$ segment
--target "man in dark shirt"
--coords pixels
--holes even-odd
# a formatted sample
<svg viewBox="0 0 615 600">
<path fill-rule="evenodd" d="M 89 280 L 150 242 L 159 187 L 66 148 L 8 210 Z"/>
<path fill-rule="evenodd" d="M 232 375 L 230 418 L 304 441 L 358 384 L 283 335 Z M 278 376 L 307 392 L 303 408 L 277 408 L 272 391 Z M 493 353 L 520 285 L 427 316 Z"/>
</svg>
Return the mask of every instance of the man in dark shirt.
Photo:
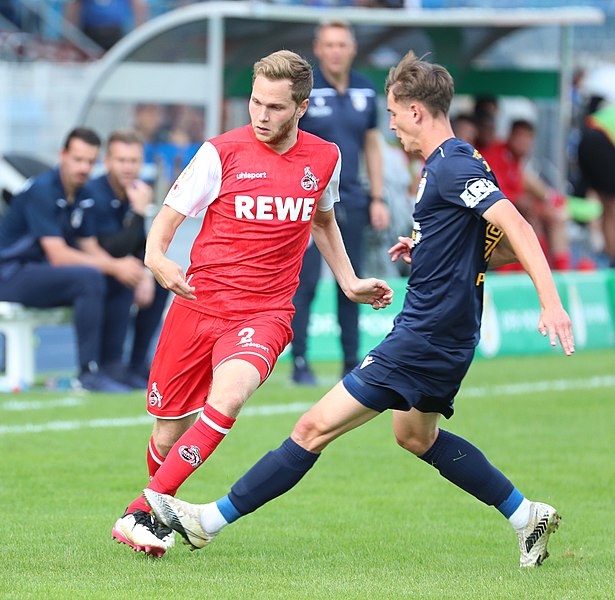
<svg viewBox="0 0 615 600">
<path fill-rule="evenodd" d="M 378 230 L 386 229 L 389 222 L 388 210 L 383 198 L 383 168 L 377 119 L 376 92 L 372 83 L 365 77 L 350 69 L 357 50 L 353 30 L 344 21 L 329 21 L 317 27 L 313 48 L 320 65 L 314 69 L 314 84 L 307 112 L 298 123 L 300 128 L 339 146 L 342 158 L 340 185 L 340 203 L 335 207 L 336 217 L 350 260 L 357 275 L 361 277 L 366 244 L 365 235 L 369 224 Z M 321 257 L 313 242 L 306 251 L 300 276 L 300 284 L 293 300 L 296 310 L 292 325 L 293 333 L 292 352 L 294 363 L 293 380 L 300 385 L 312 385 L 317 382 L 306 359 L 308 325 L 311 305 L 321 271 Z M 345 374 L 358 363 L 359 344 L 359 310 L 357 304 L 350 301 L 337 285 L 337 309 Z M 360 179 L 361 162 L 364 157 L 370 190 L 366 191 Z"/>
<path fill-rule="evenodd" d="M 518 259 L 532 278 L 540 301 L 539 331 L 555 346 L 558 337 L 566 356 L 575 352 L 570 320 L 562 305 L 545 257 L 532 228 L 500 190 L 492 171 L 473 146 L 454 137 L 448 114 L 454 91 L 453 79 L 443 67 L 420 60 L 410 51 L 389 74 L 386 87 L 390 124 L 407 152 L 417 152 L 426 160 L 417 196 L 412 239 L 404 237 L 389 251 L 393 260 L 413 261 L 406 300 L 390 334 L 299 420 L 289 438 L 278 448 L 268 453 L 233 485 L 229 494 L 211 504 L 193 505 L 147 488 L 144 494 L 155 516 L 180 533 L 193 548 L 201 548 L 211 541 L 222 528 L 294 487 L 315 463 L 323 449 L 336 438 L 393 408 L 393 430 L 399 445 L 438 470 L 442 476 L 487 505 L 494 506 L 508 520 L 518 535 L 521 567 L 538 567 L 547 556 L 547 541 L 558 525 L 559 515 L 553 506 L 528 500 L 475 446 L 457 435 L 439 428 L 439 420 L 452 417 L 454 398 L 469 367 L 479 338 L 485 273 L 490 262 L 496 264 Z"/>
<path fill-rule="evenodd" d="M 152 207 L 153 189 L 138 177 L 143 165 L 144 149 L 140 135 L 132 129 L 120 129 L 110 133 L 105 160 L 106 173 L 92 180 L 89 184 L 93 197 L 97 236 L 100 244 L 110 255 L 116 257 L 133 256 L 143 261 L 146 235 L 146 215 Z M 141 389 L 147 388 L 149 371 L 148 352 L 153 338 L 159 327 L 168 297 L 168 291 L 161 287 L 147 270 L 148 276 L 144 277 L 135 289 L 134 300 L 138 309 L 134 319 L 133 333 L 128 363 L 123 360 L 123 348 L 116 344 L 111 348 L 113 352 L 104 368 L 107 374 L 131 387 Z M 129 325 L 128 314 L 121 313 L 127 318 L 117 327 L 125 333 Z"/>
<path fill-rule="evenodd" d="M 83 388 L 93 391 L 120 392 L 131 389 L 104 374 L 101 369 L 112 350 L 111 342 L 123 344 L 118 327 L 122 313 L 130 310 L 132 290 L 145 276 L 142 263 L 133 257 L 113 258 L 97 243 L 92 194 L 86 183 L 99 153 L 100 138 L 90 129 L 78 128 L 69 133 L 60 155 L 58 167 L 31 180 L 25 189 L 13 197 L 8 211 L 0 224 L 0 300 L 20 303 L 26 306 L 42 308 L 72 305 L 78 346 L 79 380 Z"/>
</svg>

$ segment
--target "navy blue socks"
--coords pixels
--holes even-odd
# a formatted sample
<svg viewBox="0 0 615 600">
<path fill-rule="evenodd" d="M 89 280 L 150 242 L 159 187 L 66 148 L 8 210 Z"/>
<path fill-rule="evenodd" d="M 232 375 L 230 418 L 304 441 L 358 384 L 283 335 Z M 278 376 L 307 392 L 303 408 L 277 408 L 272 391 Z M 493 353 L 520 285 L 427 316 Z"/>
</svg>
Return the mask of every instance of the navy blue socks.
<svg viewBox="0 0 615 600">
<path fill-rule="evenodd" d="M 524 499 L 509 480 L 489 462 L 480 450 L 462 438 L 441 429 L 438 436 L 432 447 L 419 458 L 435 467 L 443 477 L 486 504 L 494 506 L 508 518 L 519 506 Z M 288 437 L 278 449 L 269 452 L 233 485 L 229 494 L 216 502 L 219 511 L 228 523 L 254 511 L 264 504 L 288 491 L 297 484 L 315 463 L 320 455 L 305 450 Z"/>
<path fill-rule="evenodd" d="M 497 469 L 489 462 L 480 450 L 462 438 L 444 430 L 440 430 L 437 439 L 431 448 L 419 458 L 435 467 L 443 477 L 486 504 L 498 507 L 508 500 L 515 489 L 511 482 Z"/>
<path fill-rule="evenodd" d="M 269 452 L 261 459 L 233 485 L 229 494 L 216 502 L 217 507 L 228 523 L 254 511 L 264 504 L 288 491 L 297 484 L 318 459 L 319 455 L 305 450 L 291 439 L 287 438 L 278 449 Z"/>
</svg>

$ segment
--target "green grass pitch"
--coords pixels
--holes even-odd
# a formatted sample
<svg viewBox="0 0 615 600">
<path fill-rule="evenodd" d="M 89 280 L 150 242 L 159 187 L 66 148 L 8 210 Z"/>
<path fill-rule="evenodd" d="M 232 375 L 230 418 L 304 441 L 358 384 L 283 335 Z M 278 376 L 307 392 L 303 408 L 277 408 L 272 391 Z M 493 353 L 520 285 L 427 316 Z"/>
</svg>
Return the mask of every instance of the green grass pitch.
<svg viewBox="0 0 615 600">
<path fill-rule="evenodd" d="M 482 505 L 440 477 L 436 471 L 397 447 L 391 431 L 391 414 L 385 414 L 334 443 L 295 490 L 226 529 L 209 548 L 191 554 L 180 542 L 160 560 L 148 558 L 110 540 L 112 523 L 146 483 L 145 448 L 152 427 L 144 414 L 144 394 L 108 395 L 32 391 L 16 395 L 0 394 L 0 598 L 221 599 L 531 599 L 615 598 L 614 494 L 615 490 L 615 349 L 566 357 L 560 355 L 475 361 L 456 401 L 457 414 L 442 426 L 473 441 L 529 497 L 555 504 L 563 516 L 561 527 L 550 542 L 551 556 L 540 569 L 520 571 L 516 535 L 496 509 Z M 226 493 L 230 485 L 267 450 L 279 446 L 302 411 L 328 388 L 295 388 L 288 383 L 288 363 L 280 364 L 269 381 L 256 394 L 221 447 L 180 490 L 179 497 L 196 502 L 211 501 Z M 321 379 L 333 382 L 339 365 L 316 364 Z"/>
</svg>

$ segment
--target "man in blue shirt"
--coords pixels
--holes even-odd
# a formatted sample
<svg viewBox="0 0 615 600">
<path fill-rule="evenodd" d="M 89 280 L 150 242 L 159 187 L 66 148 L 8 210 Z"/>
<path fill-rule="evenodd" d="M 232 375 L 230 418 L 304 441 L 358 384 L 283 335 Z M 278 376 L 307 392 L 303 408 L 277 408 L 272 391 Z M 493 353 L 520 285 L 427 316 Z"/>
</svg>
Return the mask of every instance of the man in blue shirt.
<svg viewBox="0 0 615 600">
<path fill-rule="evenodd" d="M 487 505 L 495 506 L 509 521 L 518 535 L 521 567 L 537 567 L 548 556 L 547 541 L 560 522 L 558 512 L 551 505 L 527 500 L 481 451 L 463 438 L 439 428 L 440 419 L 452 417 L 454 398 L 471 363 L 480 332 L 484 277 L 488 267 L 518 259 L 533 280 L 542 307 L 537 329 L 555 346 L 558 337 L 566 356 L 575 352 L 571 323 L 561 303 L 549 267 L 533 229 L 498 188 L 497 180 L 485 160 L 471 145 L 454 137 L 448 114 L 455 87 L 449 73 L 443 67 L 420 60 L 410 51 L 388 75 L 386 87 L 390 124 L 407 152 L 418 153 L 426 160 L 417 196 L 412 239 L 404 237 L 389 251 L 394 261 L 400 259 L 412 264 L 406 300 L 390 334 L 298 421 L 290 437 L 278 448 L 268 453 L 232 486 L 230 493 L 216 502 L 203 505 L 193 505 L 146 488 L 145 497 L 157 517 L 182 535 L 193 548 L 204 547 L 222 528 L 294 487 L 315 463 L 323 449 L 336 438 L 393 408 L 393 430 L 399 445 L 438 470 L 442 476 Z"/>
<path fill-rule="evenodd" d="M 349 258 L 357 275 L 361 277 L 364 258 L 366 229 L 370 224 L 377 230 L 387 229 L 389 219 L 388 210 L 383 198 L 383 171 L 379 131 L 377 127 L 376 91 L 370 80 L 350 69 L 357 51 L 353 30 L 344 21 L 330 21 L 317 26 L 313 50 L 320 64 L 314 71 L 314 84 L 307 112 L 298 123 L 300 128 L 338 145 L 342 158 L 340 185 L 340 201 L 334 210 Z M 315 245 L 311 243 L 305 254 L 300 275 L 300 284 L 293 300 L 296 311 L 292 325 L 293 332 L 292 353 L 294 361 L 293 380 L 300 385 L 312 385 L 317 382 L 306 359 L 308 326 L 310 310 L 321 271 L 321 257 Z M 358 363 L 359 339 L 359 306 L 349 300 L 337 285 L 337 309 L 345 374 Z M 360 179 L 360 166 L 364 157 L 370 190 L 366 191 Z"/>
<path fill-rule="evenodd" d="M 114 350 L 113 343 L 123 344 L 121 333 L 122 314 L 129 312 L 132 299 L 132 290 L 144 276 L 143 264 L 135 257 L 113 258 L 97 243 L 92 194 L 87 182 L 98 155 L 100 144 L 99 136 L 90 129 L 76 128 L 68 134 L 60 155 L 58 167 L 33 178 L 25 189 L 13 197 L 8 211 L 0 224 L 0 300 L 20 303 L 26 306 L 42 308 L 72 305 L 78 346 L 79 378 L 82 387 L 92 391 L 119 392 L 131 389 L 107 376 L 99 369 Z"/>
<path fill-rule="evenodd" d="M 100 245 L 113 257 L 133 256 L 143 261 L 146 236 L 146 218 L 148 210 L 152 207 L 153 189 L 138 177 L 143 165 L 144 147 L 140 134 L 131 129 L 118 129 L 109 135 L 105 160 L 106 173 L 92 180 L 89 185 L 95 203 L 94 207 L 97 235 Z M 153 338 L 160 324 L 169 292 L 158 284 L 148 270 L 146 275 L 135 289 L 134 300 L 138 308 L 135 318 L 129 360 L 128 364 L 124 364 L 122 346 L 114 345 L 114 352 L 105 366 L 107 374 L 133 388 L 146 389 L 149 374 L 148 353 Z M 125 332 L 128 326 L 128 314 L 121 314 L 127 318 L 122 325 Z"/>
</svg>

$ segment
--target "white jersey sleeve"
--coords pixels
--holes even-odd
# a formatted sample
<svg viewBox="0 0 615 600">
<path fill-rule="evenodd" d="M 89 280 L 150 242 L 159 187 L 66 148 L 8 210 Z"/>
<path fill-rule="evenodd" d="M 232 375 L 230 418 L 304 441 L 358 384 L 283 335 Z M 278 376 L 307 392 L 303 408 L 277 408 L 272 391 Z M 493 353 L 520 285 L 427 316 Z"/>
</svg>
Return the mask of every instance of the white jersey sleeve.
<svg viewBox="0 0 615 600">
<path fill-rule="evenodd" d="M 205 142 L 199 149 L 196 154 L 179 176 L 165 198 L 164 203 L 185 216 L 195 217 L 209 206 L 218 196 L 220 191 L 222 178 L 222 167 L 220 157 L 215 147 L 210 142 Z"/>
<path fill-rule="evenodd" d="M 341 168 L 341 154 L 338 147 L 338 159 L 334 170 L 330 180 L 327 186 L 323 192 L 317 206 L 318 210 L 326 212 L 332 209 L 335 203 L 340 201 L 339 191 L 339 187 Z"/>
</svg>

